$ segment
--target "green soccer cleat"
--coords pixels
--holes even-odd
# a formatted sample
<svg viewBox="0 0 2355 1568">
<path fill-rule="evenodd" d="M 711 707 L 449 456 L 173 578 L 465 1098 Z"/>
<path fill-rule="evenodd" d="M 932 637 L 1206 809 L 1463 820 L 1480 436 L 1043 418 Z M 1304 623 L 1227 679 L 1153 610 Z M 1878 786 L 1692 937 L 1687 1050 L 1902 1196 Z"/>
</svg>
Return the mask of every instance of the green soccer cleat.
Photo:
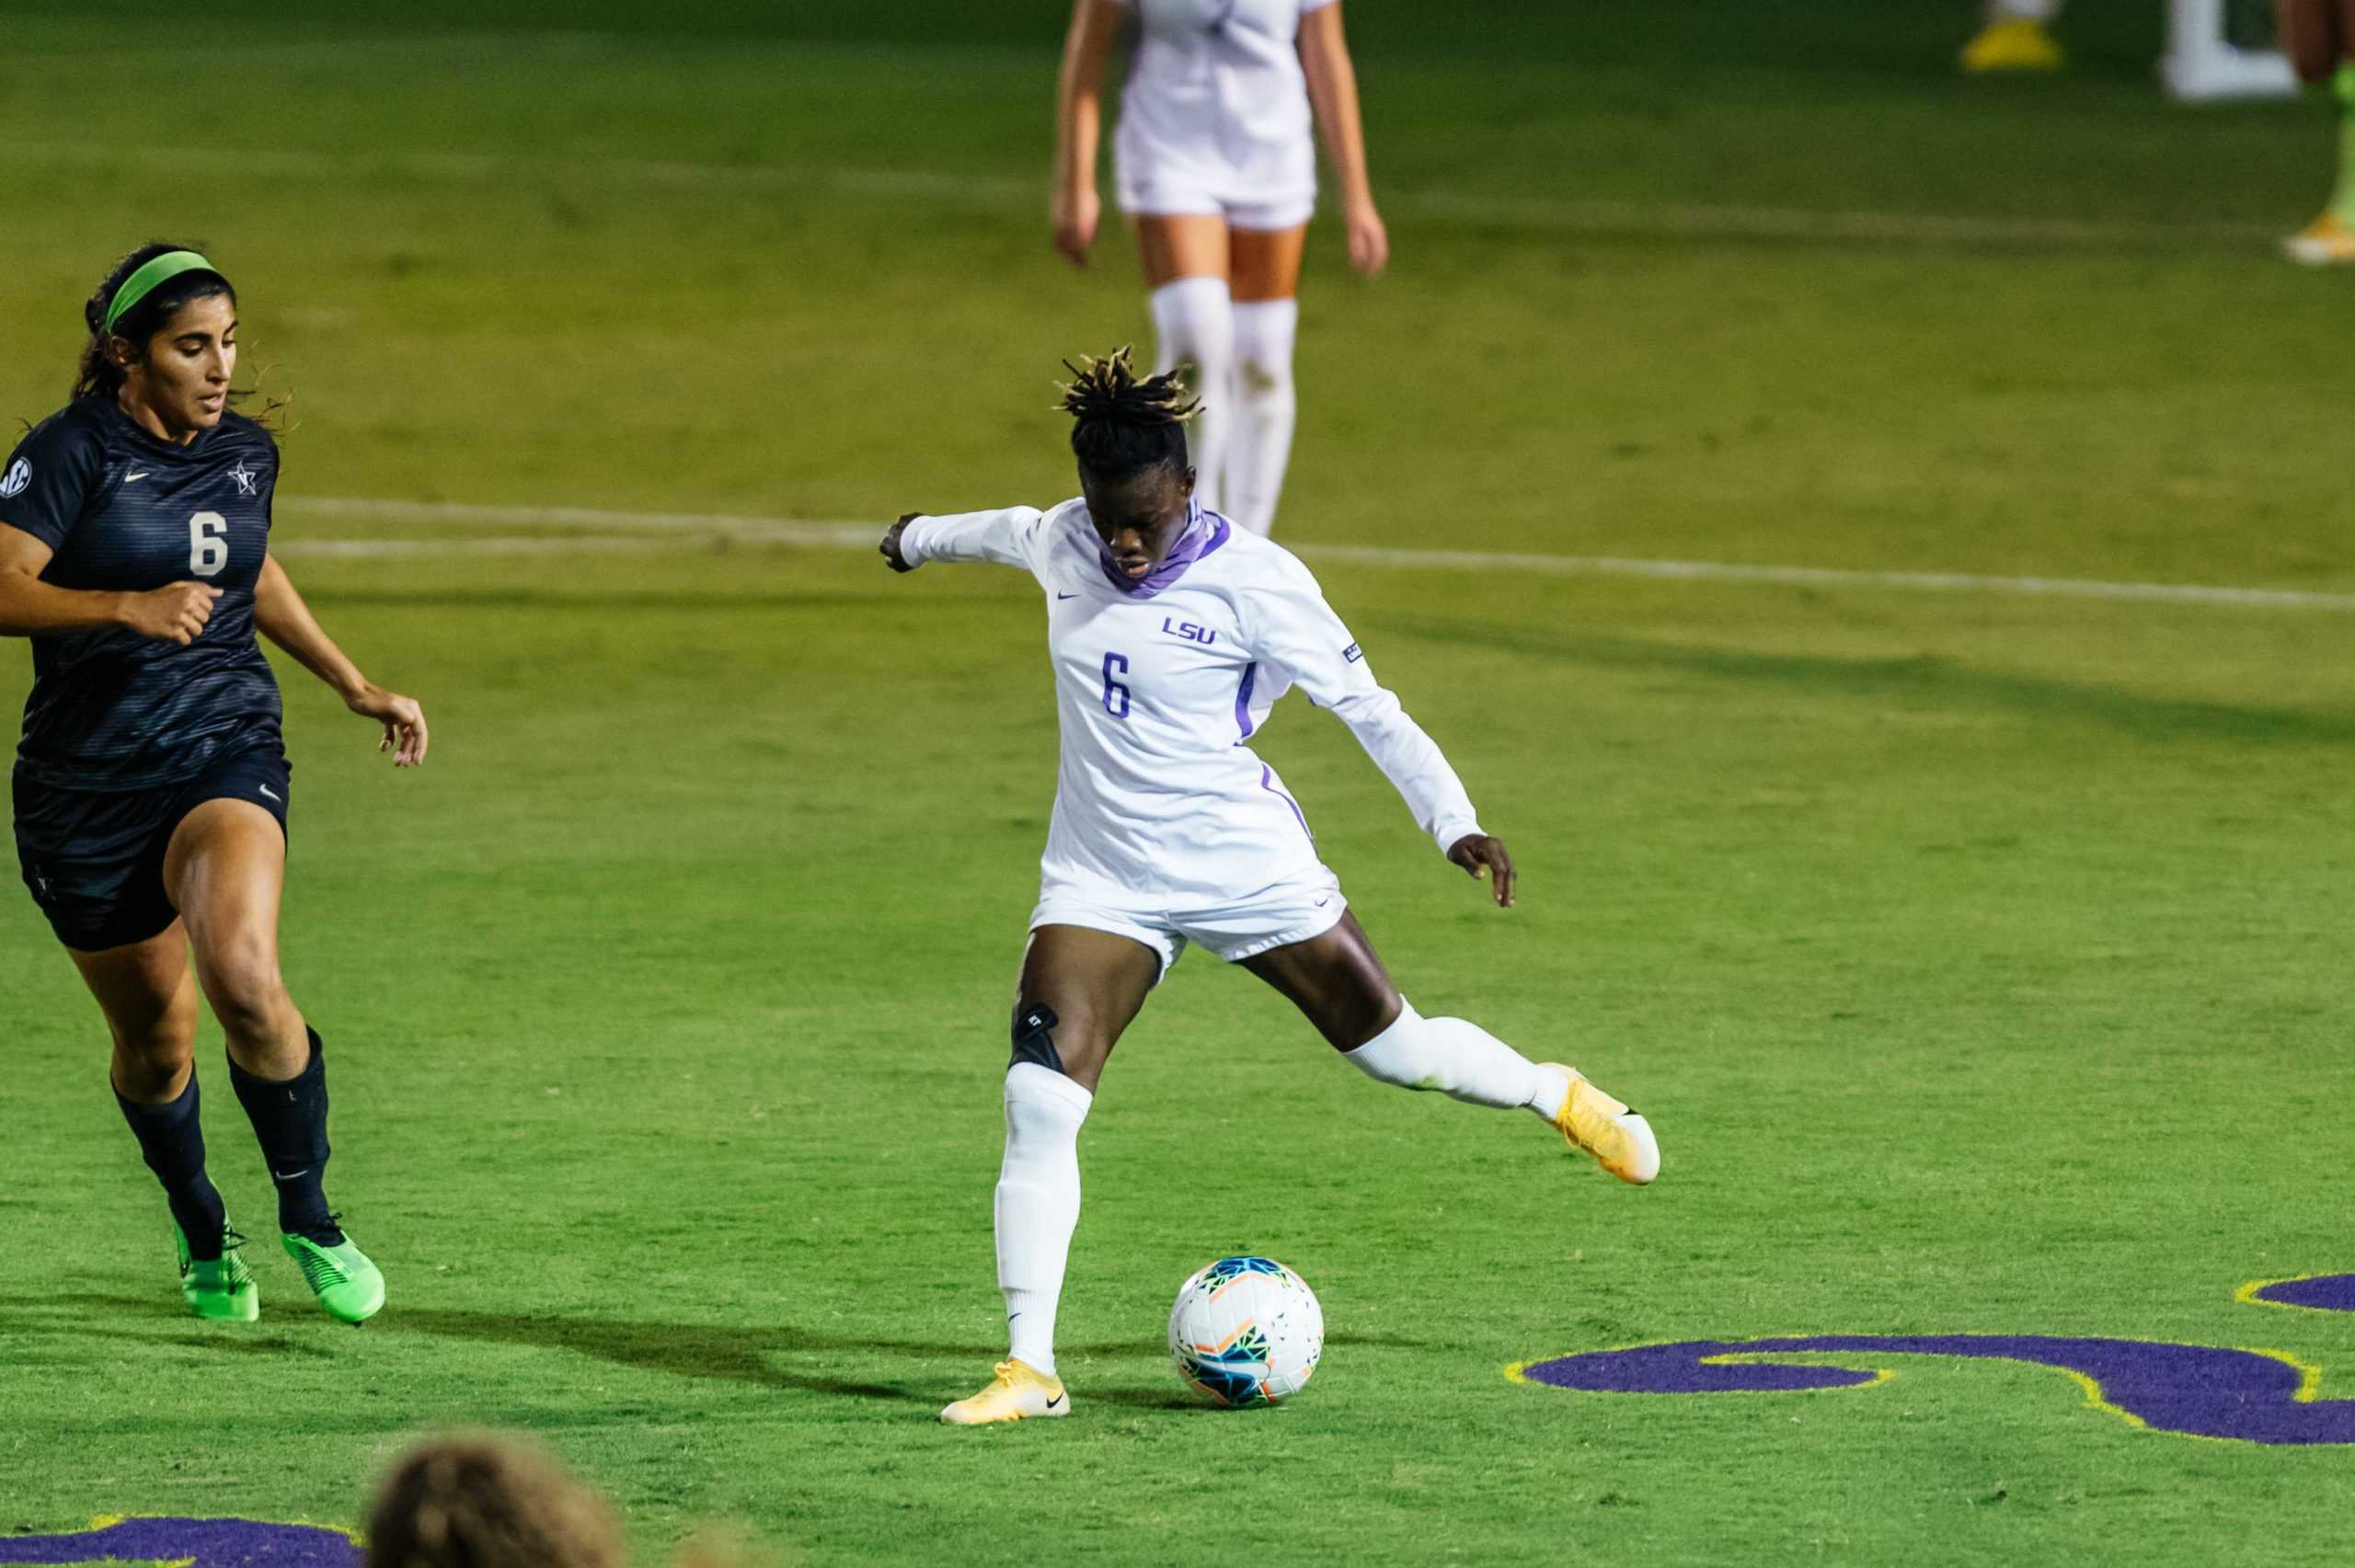
<svg viewBox="0 0 2355 1568">
<path fill-rule="evenodd" d="M 173 1225 L 182 1296 L 190 1310 L 200 1319 L 214 1321 L 252 1322 L 258 1320 L 258 1288 L 237 1250 L 244 1238 L 233 1230 L 225 1230 L 222 1255 L 217 1260 L 193 1261 L 185 1233 L 176 1221 Z"/>
<path fill-rule="evenodd" d="M 376 1265 L 348 1239 L 333 1246 L 324 1246 L 298 1233 L 281 1233 L 285 1251 L 298 1265 L 323 1310 L 332 1317 L 356 1326 L 380 1311 L 385 1301 L 385 1279 Z"/>
</svg>

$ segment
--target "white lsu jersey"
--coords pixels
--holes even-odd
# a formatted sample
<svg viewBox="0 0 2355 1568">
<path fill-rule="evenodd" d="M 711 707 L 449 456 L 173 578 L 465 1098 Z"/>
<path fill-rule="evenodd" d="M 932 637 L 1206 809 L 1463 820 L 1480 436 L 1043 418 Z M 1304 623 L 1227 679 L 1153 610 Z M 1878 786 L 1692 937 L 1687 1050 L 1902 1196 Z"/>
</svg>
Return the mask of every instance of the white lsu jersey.
<svg viewBox="0 0 2355 1568">
<path fill-rule="evenodd" d="M 1044 592 L 1061 731 L 1060 782 L 1041 870 L 1048 881 L 1211 905 L 1324 871 L 1302 810 L 1276 774 L 1247 745 L 1283 692 L 1295 685 L 1346 723 L 1442 851 L 1480 828 L 1464 786 L 1438 748 L 1376 679 L 1306 567 L 1286 550 L 1197 507 L 1170 557 L 1140 584 L 1120 578 L 1080 498 L 1042 512 L 1028 507 L 912 520 L 899 542 L 906 562 L 985 561 L 1028 569 Z"/>
<path fill-rule="evenodd" d="M 1333 0 L 1123 0 L 1140 17 L 1139 35 L 1122 96 L 1114 151 L 1123 211 L 1153 211 L 1166 193 L 1206 193 L 1229 203 L 1281 197 L 1313 203 L 1315 183 L 1311 108 L 1296 46 L 1301 16 Z"/>
</svg>

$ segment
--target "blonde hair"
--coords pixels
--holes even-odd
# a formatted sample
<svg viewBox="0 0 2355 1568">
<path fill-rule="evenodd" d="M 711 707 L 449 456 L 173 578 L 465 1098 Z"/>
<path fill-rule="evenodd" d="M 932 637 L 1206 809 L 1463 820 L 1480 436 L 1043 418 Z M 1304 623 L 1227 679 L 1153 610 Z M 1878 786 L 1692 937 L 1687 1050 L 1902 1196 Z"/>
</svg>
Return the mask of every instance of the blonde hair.
<svg viewBox="0 0 2355 1568">
<path fill-rule="evenodd" d="M 407 1454 L 384 1479 L 368 1517 L 366 1568 L 626 1568 L 626 1553 L 619 1524 L 604 1501 L 535 1447 L 507 1437 L 464 1436 L 428 1442 Z"/>
</svg>

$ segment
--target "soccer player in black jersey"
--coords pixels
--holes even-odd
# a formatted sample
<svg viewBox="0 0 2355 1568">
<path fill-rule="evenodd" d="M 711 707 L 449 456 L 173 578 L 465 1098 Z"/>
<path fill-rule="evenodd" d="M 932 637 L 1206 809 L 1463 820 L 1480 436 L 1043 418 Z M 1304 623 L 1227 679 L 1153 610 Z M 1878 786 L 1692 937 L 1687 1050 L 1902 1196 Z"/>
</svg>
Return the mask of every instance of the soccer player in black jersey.
<svg viewBox="0 0 2355 1568">
<path fill-rule="evenodd" d="M 199 983 L 226 1034 L 229 1080 L 253 1127 L 277 1190 L 283 1244 L 328 1314 L 357 1324 L 383 1306 L 383 1275 L 340 1230 L 322 1191 L 328 1106 L 320 1039 L 285 991 L 277 944 L 290 788 L 279 690 L 255 634 L 270 637 L 381 728 L 397 767 L 424 761 L 429 733 L 418 703 L 370 682 L 319 626 L 268 547 L 279 451 L 266 429 L 229 408 L 236 351 L 236 296 L 226 279 L 194 250 L 158 242 L 134 251 L 109 272 L 84 310 L 90 337 L 69 405 L 33 429 L 0 472 L 0 634 L 31 638 L 35 672 L 14 772 L 14 826 L 23 879 L 100 1005 L 114 1038 L 110 1082 L 172 1211 L 184 1299 L 200 1317 L 252 1321 L 258 1297 L 206 1168 L 192 1057 Z"/>
</svg>

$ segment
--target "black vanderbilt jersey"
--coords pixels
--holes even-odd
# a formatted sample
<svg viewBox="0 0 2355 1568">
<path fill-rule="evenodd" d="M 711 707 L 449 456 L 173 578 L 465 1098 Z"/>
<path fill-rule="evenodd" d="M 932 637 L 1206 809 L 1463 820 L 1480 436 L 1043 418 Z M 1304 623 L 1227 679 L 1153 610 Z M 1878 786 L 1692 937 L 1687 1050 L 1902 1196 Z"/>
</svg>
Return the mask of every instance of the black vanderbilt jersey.
<svg viewBox="0 0 2355 1568">
<path fill-rule="evenodd" d="M 117 628 L 32 638 L 35 682 L 26 706 L 17 760 L 19 777 L 61 787 L 102 791 L 148 789 L 192 777 L 226 747 L 278 738 L 282 710 L 274 674 L 255 641 L 255 589 L 268 547 L 279 452 L 266 429 L 232 412 L 185 447 L 158 440 L 108 399 L 86 396 L 44 421 L 27 436 L 0 472 L 0 521 L 39 538 L 55 552 L 41 578 L 63 589 L 140 592 L 190 579 L 224 589 L 202 635 L 187 648 Z"/>
</svg>

